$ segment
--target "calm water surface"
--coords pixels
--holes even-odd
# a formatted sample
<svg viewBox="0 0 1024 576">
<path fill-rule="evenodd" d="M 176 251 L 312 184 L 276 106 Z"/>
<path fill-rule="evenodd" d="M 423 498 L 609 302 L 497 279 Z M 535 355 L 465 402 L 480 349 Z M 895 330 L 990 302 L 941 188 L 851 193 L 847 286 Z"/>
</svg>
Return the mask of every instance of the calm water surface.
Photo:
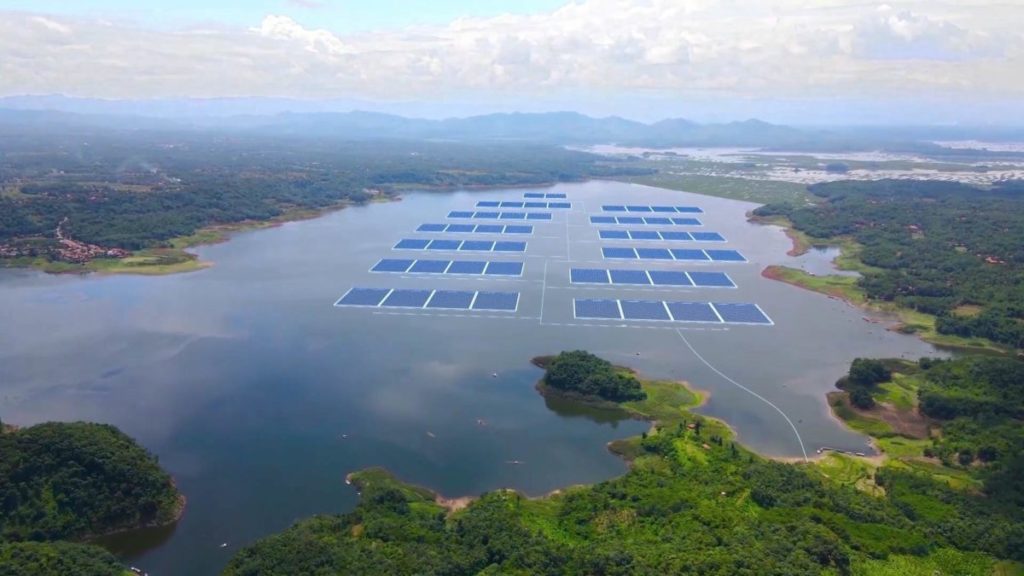
<svg viewBox="0 0 1024 576">
<path fill-rule="evenodd" d="M 421 222 L 444 222 L 448 210 L 470 208 L 480 199 L 522 199 L 523 190 L 409 194 L 400 202 L 347 209 L 315 220 L 235 236 L 230 242 L 198 250 L 215 267 L 197 273 L 163 277 L 51 276 L 29 271 L 0 271 L 0 417 L 23 426 L 46 420 L 87 420 L 114 423 L 158 455 L 190 502 L 178 526 L 115 538 L 106 543 L 128 561 L 156 575 L 215 574 L 239 547 L 312 514 L 349 511 L 358 499 L 343 481 L 346 473 L 369 466 L 386 466 L 402 478 L 456 497 L 509 486 L 535 496 L 568 484 L 599 481 L 622 473 L 626 467 L 604 449 L 607 441 L 641 432 L 644 424 L 548 408 L 532 387 L 540 374 L 528 359 L 566 349 L 587 349 L 655 377 L 686 379 L 712 395 L 702 412 L 728 420 L 745 443 L 767 454 L 797 456 L 825 445 L 866 451 L 864 438 L 841 428 L 829 414 L 823 397 L 854 356 L 935 356 L 931 347 L 863 320 L 864 313 L 837 301 L 760 277 L 764 265 L 790 262 L 788 241 L 777 228 L 748 225 L 744 216 L 751 204 L 619 183 L 595 182 L 556 186 L 575 206 L 536 228 L 525 256 L 496 259 L 526 259 L 525 276 L 512 280 L 416 278 L 366 272 L 401 237 L 428 237 L 413 232 Z M 701 205 L 706 230 L 719 231 L 750 263 L 667 267 L 728 271 L 740 288 L 662 291 L 570 287 L 568 264 L 602 265 L 599 241 L 587 218 L 602 202 Z M 572 319 L 573 296 L 756 302 L 775 320 L 773 327 L 595 327 Z M 471 318 L 437 314 L 389 314 L 331 306 L 352 285 L 516 290 L 522 293 L 519 312 L 507 318 Z"/>
</svg>

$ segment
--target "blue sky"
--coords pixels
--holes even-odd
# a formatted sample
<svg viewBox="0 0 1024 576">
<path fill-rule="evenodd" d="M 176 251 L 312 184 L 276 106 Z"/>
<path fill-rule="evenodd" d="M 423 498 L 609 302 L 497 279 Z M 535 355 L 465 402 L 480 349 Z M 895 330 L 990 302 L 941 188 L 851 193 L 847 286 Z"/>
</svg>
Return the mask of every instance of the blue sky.
<svg viewBox="0 0 1024 576">
<path fill-rule="evenodd" d="M 126 19 L 147 25 L 162 27 L 213 23 L 244 27 L 255 26 L 268 14 L 285 14 L 310 27 L 325 28 L 337 33 L 349 33 L 415 25 L 443 25 L 461 16 L 486 17 L 509 13 L 522 14 L 549 11 L 569 2 L 566 0 L 257 0 L 0 0 L 0 10 L 17 10 L 56 15 L 104 18 L 114 20 Z"/>
</svg>

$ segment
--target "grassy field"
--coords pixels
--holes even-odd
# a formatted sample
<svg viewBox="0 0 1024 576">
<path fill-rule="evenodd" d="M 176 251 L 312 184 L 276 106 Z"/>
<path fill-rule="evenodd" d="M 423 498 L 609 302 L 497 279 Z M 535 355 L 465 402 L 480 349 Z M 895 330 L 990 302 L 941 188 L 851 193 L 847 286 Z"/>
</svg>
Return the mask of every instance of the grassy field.
<svg viewBox="0 0 1024 576">
<path fill-rule="evenodd" d="M 807 190 L 805 185 L 787 182 L 730 177 L 678 174 L 665 170 L 671 170 L 658 163 L 647 163 L 643 165 L 660 169 L 658 173 L 642 176 L 633 176 L 619 180 L 633 183 L 718 197 L 764 204 L 778 202 L 810 203 L 815 199 Z"/>
</svg>

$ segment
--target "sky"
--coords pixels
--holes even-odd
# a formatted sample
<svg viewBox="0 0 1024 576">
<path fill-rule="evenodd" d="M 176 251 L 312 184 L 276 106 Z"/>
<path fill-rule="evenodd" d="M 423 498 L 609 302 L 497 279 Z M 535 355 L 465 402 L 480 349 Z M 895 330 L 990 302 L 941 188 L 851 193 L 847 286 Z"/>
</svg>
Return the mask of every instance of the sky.
<svg viewBox="0 0 1024 576">
<path fill-rule="evenodd" d="M 465 115 L 494 111 L 575 110 L 594 115 L 619 115 L 644 121 L 677 115 L 707 122 L 755 118 L 797 124 L 1024 124 L 1024 0 L 911 0 L 887 2 L 856 0 L 521 0 L 510 2 L 494 0 L 173 0 L 0 0 L 0 95 L 53 94 L 106 99 L 284 98 L 423 116 Z"/>
</svg>

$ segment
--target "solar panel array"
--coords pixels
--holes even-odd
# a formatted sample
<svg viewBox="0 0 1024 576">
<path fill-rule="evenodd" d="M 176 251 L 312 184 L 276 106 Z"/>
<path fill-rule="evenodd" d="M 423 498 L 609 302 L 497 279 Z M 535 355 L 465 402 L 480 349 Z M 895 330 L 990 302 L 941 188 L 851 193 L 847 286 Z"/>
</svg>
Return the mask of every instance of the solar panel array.
<svg viewBox="0 0 1024 576">
<path fill-rule="evenodd" d="M 725 238 L 716 232 L 693 232 L 670 230 L 603 230 L 598 230 L 600 239 L 671 241 L 725 242 Z"/>
<path fill-rule="evenodd" d="M 445 239 L 411 239 L 407 238 L 399 241 L 392 249 L 399 250 L 457 251 L 488 252 L 525 252 L 528 244 L 522 241 L 463 240 Z"/>
<path fill-rule="evenodd" d="M 506 312 L 514 312 L 518 309 L 519 292 L 500 292 L 478 291 L 370 288 L 353 287 L 333 305 L 338 307 L 404 308 L 419 309 L 449 309 Z"/>
<path fill-rule="evenodd" d="M 725 324 L 746 324 L 773 325 L 772 321 L 756 304 L 740 303 L 684 302 L 654 300 L 588 299 L 573 299 L 574 315 L 576 319 L 597 320 L 627 320 Z"/>
<path fill-rule="evenodd" d="M 544 198 L 549 199 L 566 199 L 567 195 L 564 193 L 546 193 L 526 192 L 523 196 L 530 199 Z"/>
<path fill-rule="evenodd" d="M 606 285 L 610 284 L 625 285 L 682 287 L 712 287 L 735 288 L 735 284 L 727 274 L 720 272 L 684 271 L 670 270 L 634 270 L 590 268 L 572 268 L 570 272 L 570 282 L 574 284 L 583 284 Z"/>
<path fill-rule="evenodd" d="M 654 213 L 703 213 L 702 209 L 698 207 L 688 206 L 662 206 L 640 205 L 602 205 L 602 211 L 607 212 Z"/>
<path fill-rule="evenodd" d="M 602 254 L 605 259 L 627 259 L 678 261 L 686 261 L 690 262 L 703 261 L 728 262 L 744 262 L 748 261 L 736 250 L 714 250 L 663 248 L 602 247 Z"/>
<path fill-rule="evenodd" d="M 416 231 L 426 233 L 464 233 L 487 234 L 506 234 L 529 235 L 533 233 L 534 227 L 530 225 L 469 224 L 448 224 L 426 223 L 419 226 Z"/>
<path fill-rule="evenodd" d="M 372 268 L 370 272 L 413 274 L 479 275 L 492 276 L 521 276 L 524 268 L 524 262 L 494 261 L 461 261 L 422 259 L 382 259 Z"/>
<path fill-rule="evenodd" d="M 591 216 L 590 219 L 591 224 L 622 225 L 641 225 L 680 226 L 702 226 L 703 224 L 699 219 L 691 217 L 677 217 L 651 216 L 647 217 L 633 216 Z"/>
<path fill-rule="evenodd" d="M 554 219 L 551 212 L 515 212 L 493 211 L 452 211 L 448 213 L 447 218 L 452 219 L 490 219 L 513 220 L 530 220 L 541 221 Z"/>
<path fill-rule="evenodd" d="M 531 201 L 478 201 L 475 207 L 484 208 L 515 208 L 538 209 L 569 209 L 573 206 L 568 202 L 553 202 Z"/>
</svg>

